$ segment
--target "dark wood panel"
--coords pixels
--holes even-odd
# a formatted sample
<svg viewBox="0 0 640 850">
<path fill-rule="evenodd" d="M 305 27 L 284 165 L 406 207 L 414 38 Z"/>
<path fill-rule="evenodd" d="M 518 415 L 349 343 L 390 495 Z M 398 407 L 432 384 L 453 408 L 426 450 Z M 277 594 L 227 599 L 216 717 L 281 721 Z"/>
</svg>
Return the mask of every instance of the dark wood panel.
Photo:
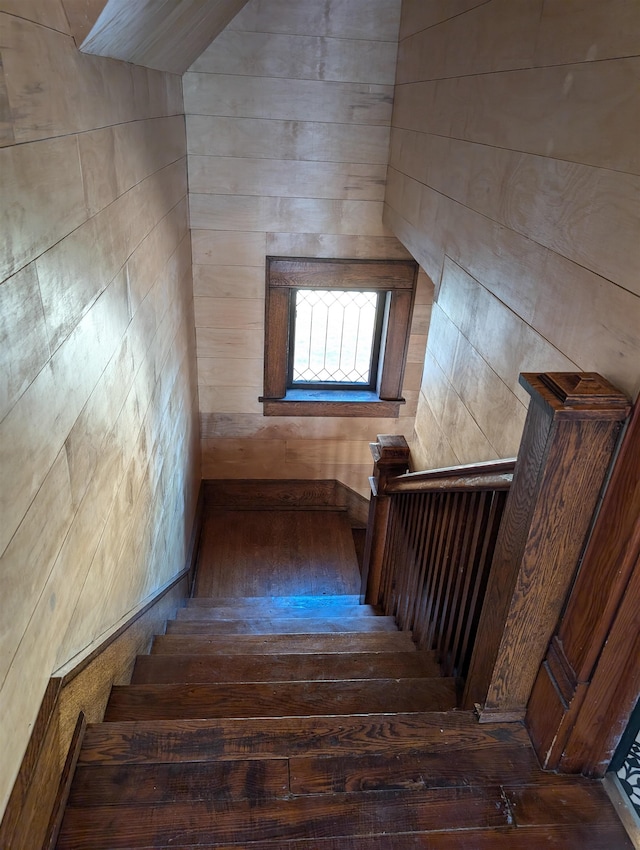
<svg viewBox="0 0 640 850">
<path fill-rule="evenodd" d="M 330 835 L 365 835 L 388 832 L 408 832 L 442 829 L 455 822 L 458 829 L 507 826 L 509 814 L 499 789 L 458 788 L 414 793 L 409 803 L 403 793 L 387 792 L 298 798 L 287 801 L 177 804 L 154 807 L 137 807 L 133 818 L 128 807 L 115 808 L 108 806 L 68 810 L 58 844 L 58 850 L 89 850 L 146 847 L 180 846 L 221 842 L 245 842 L 268 839 L 286 840 L 296 838 L 312 839 Z"/>
<path fill-rule="evenodd" d="M 88 726 L 80 759 L 80 763 L 134 763 L 207 760 L 214 758 L 231 759 L 264 756 L 279 757 L 310 754 L 321 755 L 356 753 L 402 752 L 420 747 L 452 758 L 461 750 L 485 751 L 486 759 L 496 745 L 529 748 L 529 739 L 521 724 L 481 724 L 469 711 L 445 715 L 436 712 L 420 713 L 356 716 L 329 716 L 246 719 L 172 720 L 104 723 Z"/>
<path fill-rule="evenodd" d="M 283 798 L 289 793 L 288 760 L 271 758 L 262 760 L 252 759 L 229 761 L 185 762 L 164 764 L 110 765 L 83 765 L 77 769 L 73 789 L 69 799 L 69 807 L 78 808 L 102 805 L 125 806 L 205 801 L 258 800 L 268 798 Z"/>
<path fill-rule="evenodd" d="M 238 655 L 229 657 L 213 656 L 168 656 L 154 655 L 138 656 L 132 676 L 132 684 L 195 682 L 259 682 L 335 680 L 344 679 L 439 677 L 440 673 L 438 663 L 431 652 L 398 652 L 394 653 L 373 653 L 261 655 Z"/>
<path fill-rule="evenodd" d="M 167 621 L 166 634 L 183 634 L 188 635 L 203 634 L 216 635 L 253 634 L 258 635 L 330 633 L 335 632 L 354 632 L 363 633 L 372 632 L 395 631 L 397 627 L 394 618 L 385 616 L 353 618 L 334 616 L 335 617 L 303 618 L 269 617 L 245 619 L 213 620 L 193 620 Z"/>
<path fill-rule="evenodd" d="M 327 653 L 391 651 L 417 651 L 409 632 L 382 632 L 362 633 L 347 633 L 290 635 L 234 635 L 209 637 L 201 635 L 160 635 L 155 637 L 151 654 L 195 654 L 199 653 L 236 655 L 253 652 L 261 654 L 299 653 Z"/>
<path fill-rule="evenodd" d="M 376 679 L 364 681 L 301 682 L 268 684 L 254 683 L 244 684 L 146 685 L 114 686 L 105 714 L 105 721 L 184 718 L 307 715 L 332 713 L 343 714 L 366 714 L 383 712 L 438 711 L 452 709 L 457 705 L 455 680 L 447 679 Z"/>
</svg>

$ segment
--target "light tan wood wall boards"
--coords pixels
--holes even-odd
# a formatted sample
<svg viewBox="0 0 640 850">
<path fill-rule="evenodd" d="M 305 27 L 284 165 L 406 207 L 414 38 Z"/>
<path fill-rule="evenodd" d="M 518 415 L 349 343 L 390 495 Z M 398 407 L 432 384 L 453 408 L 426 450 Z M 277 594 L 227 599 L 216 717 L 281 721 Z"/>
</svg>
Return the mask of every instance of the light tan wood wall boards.
<svg viewBox="0 0 640 850">
<path fill-rule="evenodd" d="M 437 303 L 434 307 L 413 448 L 419 464 L 427 467 L 507 456 L 517 451 L 526 401 L 516 381 L 520 371 L 570 370 L 597 371 L 635 398 L 640 388 L 640 239 L 640 150 L 637 143 L 640 130 L 640 4 L 618 0 L 603 5 L 586 0 L 440 0 L 425 5 L 421 0 L 403 0 L 390 160 L 384 220 L 436 283 Z"/>
<path fill-rule="evenodd" d="M 200 479 L 190 242 L 187 213 L 186 145 L 180 77 L 78 53 L 60 0 L 0 0 L 0 226 L 3 236 L 0 258 L 0 523 L 0 752 L 0 811 L 5 809 L 48 679 L 73 659 L 79 660 L 183 569 Z"/>
<path fill-rule="evenodd" d="M 331 4 L 331 14 L 314 0 L 296 2 L 251 0 L 184 76 L 194 274 L 199 389 L 204 477 L 336 478 L 361 493 L 367 493 L 370 462 L 367 444 L 378 433 L 411 433 L 422 372 L 432 288 L 426 275 L 420 275 L 404 389 L 406 402 L 398 419 L 262 417 L 264 295 L 266 256 L 397 259 L 409 256 L 382 221 L 400 8 L 400 0 L 352 0 L 347 4 Z"/>
</svg>

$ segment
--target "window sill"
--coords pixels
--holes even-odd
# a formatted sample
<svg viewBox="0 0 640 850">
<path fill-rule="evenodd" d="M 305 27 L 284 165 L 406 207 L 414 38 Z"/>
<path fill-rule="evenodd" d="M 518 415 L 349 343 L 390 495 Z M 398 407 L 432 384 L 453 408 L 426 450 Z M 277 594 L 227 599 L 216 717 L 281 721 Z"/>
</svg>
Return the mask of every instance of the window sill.
<svg viewBox="0 0 640 850">
<path fill-rule="evenodd" d="M 363 417 L 374 418 L 398 418 L 401 405 L 405 403 L 405 399 L 383 400 L 374 392 L 321 390 L 305 390 L 297 389 L 288 391 L 284 398 L 274 399 L 262 398 L 258 399 L 263 403 L 263 416 L 270 416 Z"/>
</svg>

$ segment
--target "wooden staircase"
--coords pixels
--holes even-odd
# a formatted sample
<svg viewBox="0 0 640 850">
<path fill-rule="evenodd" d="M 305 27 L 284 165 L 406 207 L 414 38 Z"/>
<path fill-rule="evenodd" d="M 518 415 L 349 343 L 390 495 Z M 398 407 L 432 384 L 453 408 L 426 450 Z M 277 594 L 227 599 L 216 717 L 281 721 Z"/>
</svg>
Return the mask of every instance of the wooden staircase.
<svg viewBox="0 0 640 850">
<path fill-rule="evenodd" d="M 87 727 L 58 840 L 58 850 L 131 850 L 145 848 L 252 848 L 256 850 L 410 850 L 415 847 L 466 850 L 553 848 L 592 850 L 632 847 L 599 785 L 580 778 L 548 775 L 540 770 L 521 724 L 479 724 L 472 713 L 456 711 L 459 682 L 441 676 L 433 653 L 417 650 L 410 633 L 398 631 L 392 618 L 382 616 L 352 593 L 316 595 L 262 596 L 199 596 L 190 600 L 154 641 L 151 654 L 138 657 L 130 685 L 113 687 L 103 723 Z M 217 564 L 220 584 L 201 574 L 199 584 L 217 591 L 230 579 Z M 209 569 L 202 552 L 199 569 Z"/>
</svg>

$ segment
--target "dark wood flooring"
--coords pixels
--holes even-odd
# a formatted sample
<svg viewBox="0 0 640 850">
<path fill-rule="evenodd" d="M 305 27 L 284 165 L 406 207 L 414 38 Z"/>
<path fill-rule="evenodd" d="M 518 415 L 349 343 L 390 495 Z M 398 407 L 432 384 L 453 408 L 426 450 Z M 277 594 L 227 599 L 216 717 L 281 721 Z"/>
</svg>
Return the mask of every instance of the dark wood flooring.
<svg viewBox="0 0 640 850">
<path fill-rule="evenodd" d="M 344 512 L 327 510 L 317 511 L 285 510 L 218 510 L 205 517 L 200 547 L 195 595 L 201 597 L 227 597 L 324 595 L 359 594 L 360 578 L 352 535 Z"/>
<path fill-rule="evenodd" d="M 150 655 L 138 658 L 130 686 L 114 687 L 103 723 L 87 727 L 57 846 L 61 850 L 142 850 L 162 848 L 237 850 L 601 850 L 631 850 L 632 846 L 599 782 L 542 772 L 521 724 L 479 724 L 472 713 L 455 710 L 457 681 L 440 677 L 433 653 L 417 651 L 409 634 L 396 631 L 373 609 L 358 604 L 359 571 L 344 514 L 328 511 L 225 511 L 206 520 L 198 570 L 197 594 L 155 640 Z M 250 536 L 245 547 L 242 541 L 243 526 Z"/>
</svg>

